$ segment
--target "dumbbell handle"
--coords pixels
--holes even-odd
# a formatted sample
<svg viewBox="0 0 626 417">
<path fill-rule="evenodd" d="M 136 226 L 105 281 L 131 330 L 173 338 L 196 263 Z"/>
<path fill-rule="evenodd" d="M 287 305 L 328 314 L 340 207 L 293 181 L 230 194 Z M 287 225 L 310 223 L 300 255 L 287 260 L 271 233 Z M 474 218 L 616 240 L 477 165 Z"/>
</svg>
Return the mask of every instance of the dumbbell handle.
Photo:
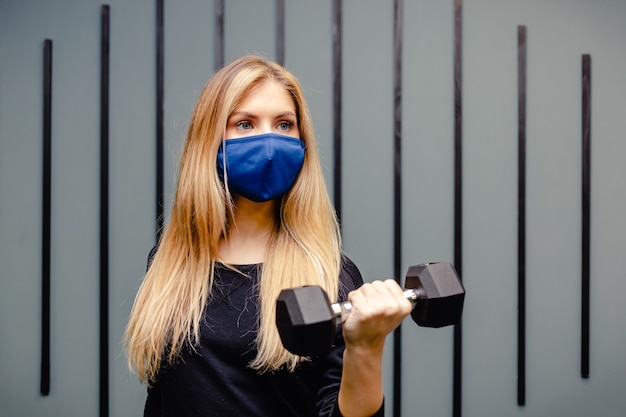
<svg viewBox="0 0 626 417">
<path fill-rule="evenodd" d="M 335 303 L 331 304 L 331 307 L 335 316 L 335 325 L 338 326 L 346 320 L 350 313 L 352 309 L 352 304 L 347 301 L 345 302 Z M 415 289 L 406 289 L 403 293 L 405 298 L 411 302 L 413 309 L 419 300 L 425 297 L 425 292 L 420 287 Z"/>
</svg>

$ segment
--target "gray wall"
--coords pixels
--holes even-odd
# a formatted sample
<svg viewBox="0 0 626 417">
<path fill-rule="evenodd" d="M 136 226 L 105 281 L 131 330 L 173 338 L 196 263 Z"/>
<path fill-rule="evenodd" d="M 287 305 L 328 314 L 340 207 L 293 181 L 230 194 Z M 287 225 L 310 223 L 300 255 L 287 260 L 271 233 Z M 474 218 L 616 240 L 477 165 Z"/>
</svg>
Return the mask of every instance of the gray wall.
<svg viewBox="0 0 626 417">
<path fill-rule="evenodd" d="M 626 287 L 623 258 L 626 253 L 626 162 L 626 47 L 626 3 L 622 0 L 473 0 L 463 4 L 464 278 L 467 294 L 463 328 L 463 416 L 623 416 L 626 409 L 626 327 L 622 305 Z M 94 416 L 98 414 L 99 48 L 100 2 L 84 0 L 0 0 L 0 416 Z M 111 416 L 140 415 L 146 391 L 126 369 L 119 341 L 154 238 L 155 8 L 152 0 L 111 1 L 110 179 L 111 183 L 110 309 Z M 390 277 L 393 272 L 393 153 L 392 75 L 393 1 L 344 0 L 343 225 L 346 252 L 357 262 L 367 280 Z M 453 1 L 404 0 L 403 123 L 403 270 L 418 262 L 453 259 Z M 198 93 L 215 68 L 214 1 L 165 1 L 165 83 L 166 197 L 169 206 L 174 189 L 177 161 L 189 114 Z M 286 65 L 301 79 L 310 101 L 329 185 L 332 194 L 332 0 L 286 2 Z M 403 415 L 451 416 L 452 412 L 452 329 L 422 329 L 407 321 L 403 326 Z M 516 406 L 517 233 L 517 26 L 521 23 L 528 27 L 527 338 L 527 404 Z M 51 394 L 39 396 L 42 113 L 42 50 L 45 37 L 54 40 L 52 147 L 52 285 Z M 580 302 L 581 54 L 592 56 L 591 378 L 580 378 Z M 276 18 L 274 1 L 228 1 L 225 12 L 225 61 L 250 51 L 276 57 L 274 34 Z M 391 339 L 385 362 L 388 407 L 391 403 Z"/>
</svg>

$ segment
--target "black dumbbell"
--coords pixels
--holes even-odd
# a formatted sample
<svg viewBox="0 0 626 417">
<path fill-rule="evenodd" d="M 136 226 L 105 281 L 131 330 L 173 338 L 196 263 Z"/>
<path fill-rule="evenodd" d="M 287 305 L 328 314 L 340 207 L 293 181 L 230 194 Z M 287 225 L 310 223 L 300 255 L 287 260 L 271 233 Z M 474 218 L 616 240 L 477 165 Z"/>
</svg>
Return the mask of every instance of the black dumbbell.
<svg viewBox="0 0 626 417">
<path fill-rule="evenodd" d="M 326 293 L 318 286 L 306 286 L 298 288 L 286 289 L 281 291 L 276 303 L 276 324 L 284 347 L 292 353 L 303 356 L 315 356 L 327 352 L 335 341 L 337 327 L 348 315 L 352 307 L 349 302 L 331 304 Z M 464 303 L 465 291 L 457 272 L 451 264 L 446 262 L 418 264 L 409 268 L 406 277 L 404 296 L 413 303 L 412 319 L 420 326 L 437 328 L 454 324 L 460 320 Z"/>
</svg>

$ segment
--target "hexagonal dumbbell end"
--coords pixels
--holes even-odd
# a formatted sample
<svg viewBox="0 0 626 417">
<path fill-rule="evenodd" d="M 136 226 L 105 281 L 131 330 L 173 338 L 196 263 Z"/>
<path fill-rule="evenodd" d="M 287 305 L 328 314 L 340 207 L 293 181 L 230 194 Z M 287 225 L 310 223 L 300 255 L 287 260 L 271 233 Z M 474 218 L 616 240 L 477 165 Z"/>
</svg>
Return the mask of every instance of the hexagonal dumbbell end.
<svg viewBox="0 0 626 417">
<path fill-rule="evenodd" d="M 283 346 L 292 353 L 303 356 L 314 356 L 327 352 L 334 342 L 335 338 L 335 316 L 331 308 L 331 304 L 326 293 L 319 286 L 306 286 L 302 287 L 282 290 L 276 302 L 276 323 Z"/>
<path fill-rule="evenodd" d="M 461 281 L 454 267 L 449 262 L 437 262 L 411 266 L 407 272 L 405 288 L 417 290 L 418 297 L 411 315 L 413 319 L 419 326 L 436 328 L 456 324 L 461 318 L 464 303 L 465 291 Z"/>
</svg>

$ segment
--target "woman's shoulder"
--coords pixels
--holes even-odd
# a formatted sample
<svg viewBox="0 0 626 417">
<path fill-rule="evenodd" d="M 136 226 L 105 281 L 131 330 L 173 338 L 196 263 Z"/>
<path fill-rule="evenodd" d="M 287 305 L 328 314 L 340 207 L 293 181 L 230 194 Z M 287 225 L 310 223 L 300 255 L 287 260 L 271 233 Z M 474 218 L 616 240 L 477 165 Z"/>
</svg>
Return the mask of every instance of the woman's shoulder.
<svg viewBox="0 0 626 417">
<path fill-rule="evenodd" d="M 346 254 L 342 254 L 341 261 L 341 266 L 339 278 L 340 284 L 340 298 L 343 299 L 347 294 L 349 292 L 363 285 L 363 279 L 360 271 L 357 266 Z"/>
<path fill-rule="evenodd" d="M 158 249 L 159 244 L 158 246 L 158 244 L 152 247 L 148 254 L 146 270 L 148 270 L 150 267 Z"/>
</svg>

